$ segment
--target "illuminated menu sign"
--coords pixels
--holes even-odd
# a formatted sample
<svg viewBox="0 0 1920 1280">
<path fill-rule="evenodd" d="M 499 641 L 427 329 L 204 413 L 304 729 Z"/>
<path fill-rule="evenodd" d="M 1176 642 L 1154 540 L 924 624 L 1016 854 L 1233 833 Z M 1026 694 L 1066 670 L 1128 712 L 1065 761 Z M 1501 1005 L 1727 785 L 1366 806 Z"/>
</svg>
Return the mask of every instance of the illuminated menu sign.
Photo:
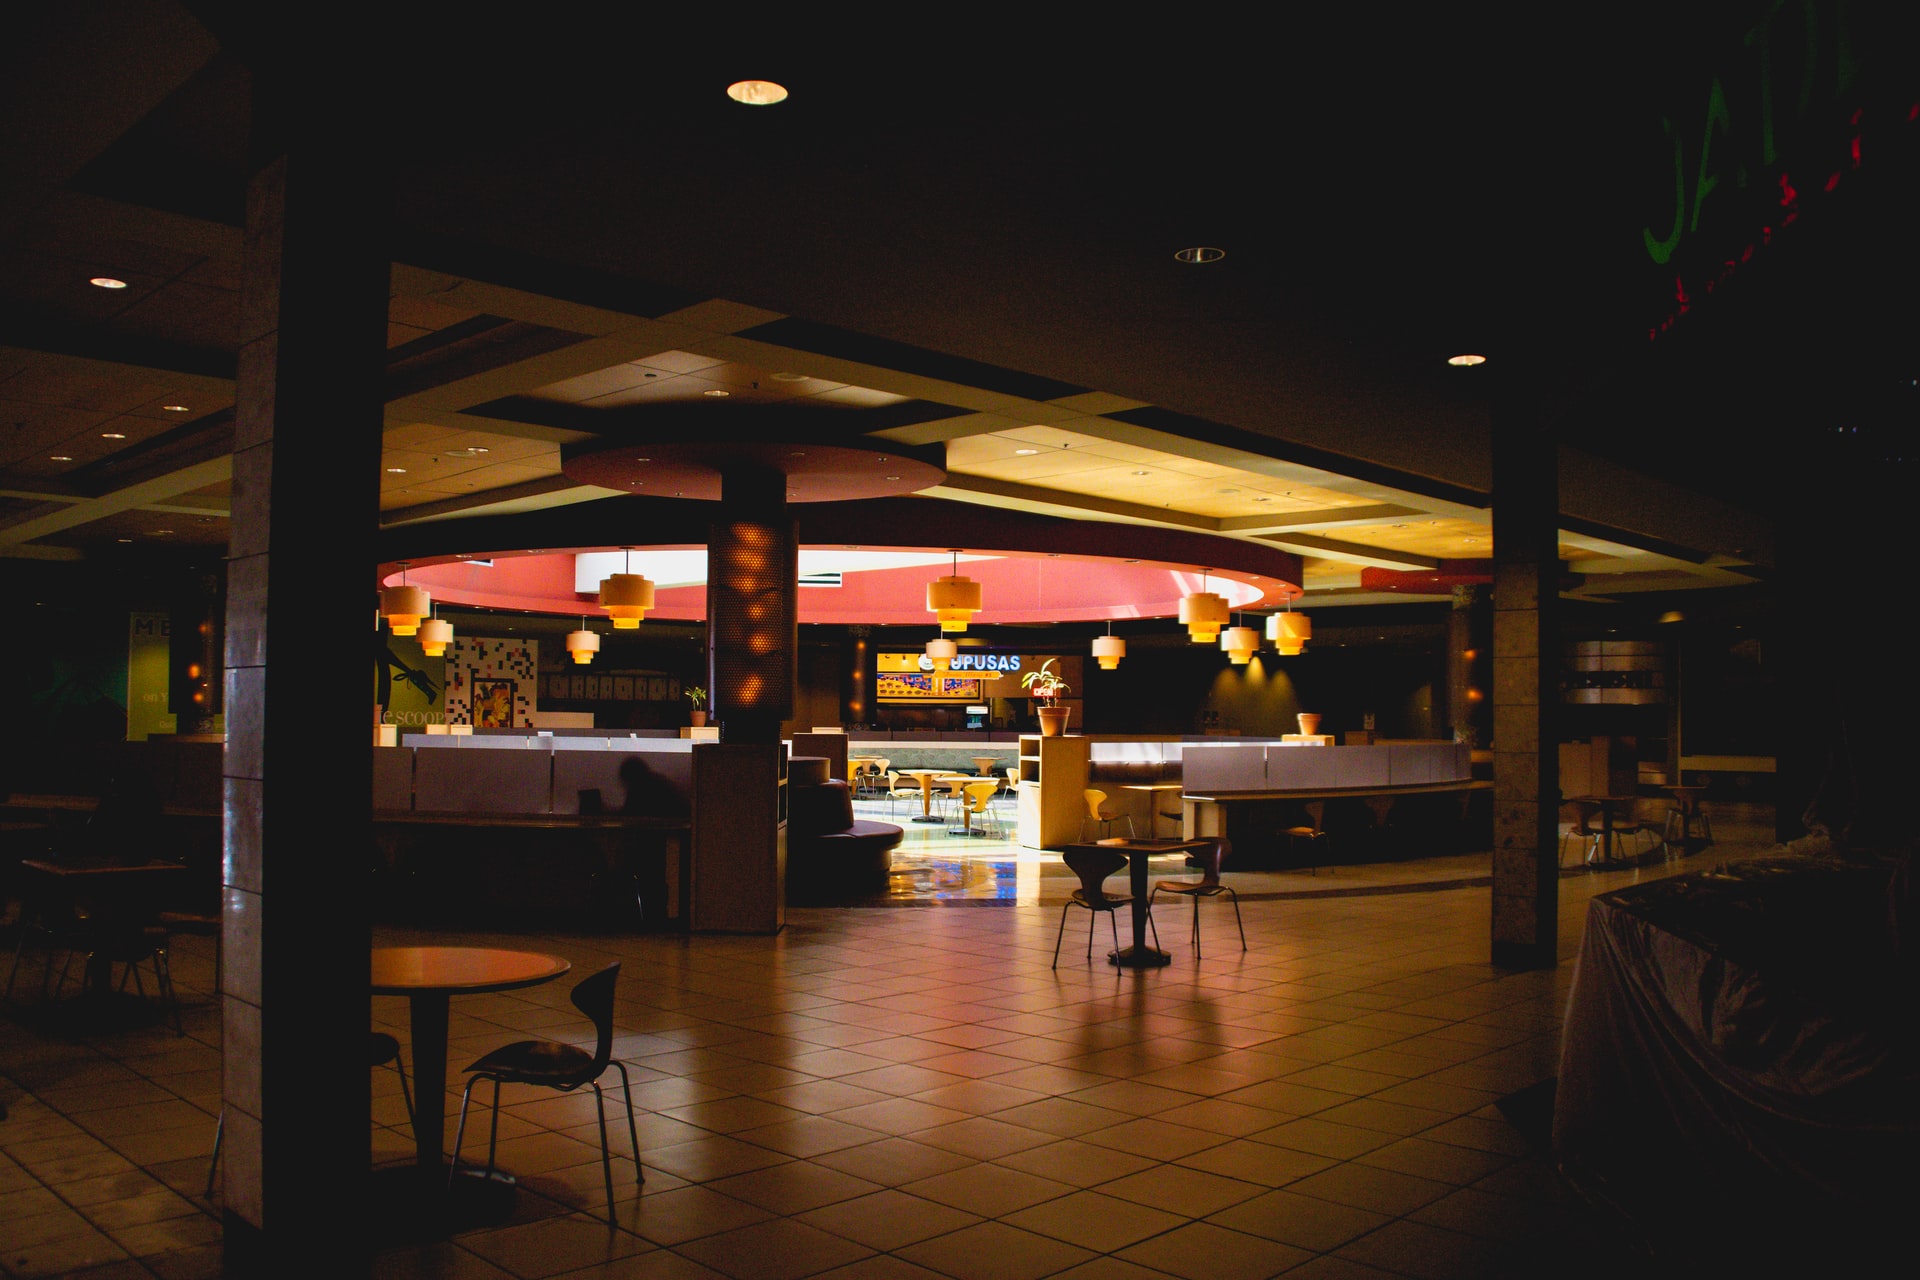
<svg viewBox="0 0 1920 1280">
<path fill-rule="evenodd" d="M 924 652 L 876 654 L 876 694 L 881 701 L 962 701 L 976 703 L 989 696 L 988 681 L 1029 669 L 1023 655 L 982 651 L 962 651 L 955 656 L 948 671 L 938 672 Z"/>
</svg>

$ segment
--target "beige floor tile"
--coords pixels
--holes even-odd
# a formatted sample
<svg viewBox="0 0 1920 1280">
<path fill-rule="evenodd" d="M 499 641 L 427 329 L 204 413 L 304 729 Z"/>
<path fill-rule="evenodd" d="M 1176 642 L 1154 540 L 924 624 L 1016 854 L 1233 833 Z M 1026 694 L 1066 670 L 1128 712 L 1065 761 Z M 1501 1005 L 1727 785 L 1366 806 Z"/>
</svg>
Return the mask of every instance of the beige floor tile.
<svg viewBox="0 0 1920 1280">
<path fill-rule="evenodd" d="M 1256 1141 L 1341 1160 L 1351 1159 L 1363 1153 L 1391 1143 L 1395 1135 L 1377 1130 L 1339 1124 L 1314 1117 L 1305 1117 L 1253 1135 Z"/>
<path fill-rule="evenodd" d="M 897 1255 L 959 1280 L 1035 1280 L 1088 1260 L 1095 1255 L 1088 1250 L 998 1222 L 986 1222 L 904 1248 Z"/>
<path fill-rule="evenodd" d="M 813 1163 L 836 1169 L 884 1185 L 888 1183 L 900 1184 L 970 1166 L 975 1163 L 970 1157 L 898 1138 L 889 1137 L 873 1143 L 824 1154 L 813 1159 Z"/>
<path fill-rule="evenodd" d="M 884 1134 L 896 1136 L 913 1134 L 970 1118 L 967 1112 L 905 1097 L 892 1097 L 883 1102 L 867 1103 L 832 1113 L 833 1119 Z"/>
<path fill-rule="evenodd" d="M 1202 1222 L 1192 1223 L 1118 1252 L 1120 1258 L 1191 1280 L 1265 1280 L 1302 1263 L 1313 1255 L 1293 1246 Z"/>
<path fill-rule="evenodd" d="M 660 1168 L 689 1182 L 705 1182 L 788 1161 L 789 1157 L 765 1148 L 724 1136 L 716 1136 L 647 1151 L 645 1157 L 650 1168 Z"/>
<path fill-rule="evenodd" d="M 1236 1140 L 1182 1158 L 1177 1165 L 1267 1187 L 1281 1186 L 1335 1165 L 1335 1159 L 1268 1143 L 1248 1140 Z"/>
<path fill-rule="evenodd" d="M 947 1280 L 941 1274 L 899 1257 L 881 1253 L 819 1274 L 813 1280 Z"/>
<path fill-rule="evenodd" d="M 1435 1142 L 1414 1136 L 1356 1157 L 1356 1163 L 1371 1165 L 1462 1186 L 1475 1183 L 1512 1163 L 1511 1158 L 1500 1154 Z"/>
<path fill-rule="evenodd" d="M 1392 1216 L 1401 1216 L 1453 1192 L 1455 1188 L 1446 1183 L 1375 1167 L 1348 1162 L 1300 1180 L 1286 1188 L 1289 1192 L 1367 1209 Z"/>
<path fill-rule="evenodd" d="M 56 1238 L 34 1241 L 16 1238 L 4 1246 L 4 1261 L 11 1275 L 24 1278 L 62 1277 L 125 1259 L 129 1256 L 122 1247 L 103 1233 L 89 1228 L 82 1233 L 61 1235 Z"/>
<path fill-rule="evenodd" d="M 620 1205 L 616 1214 L 620 1227 L 666 1247 L 750 1225 L 774 1216 L 762 1208 L 700 1186 L 685 1186 L 666 1191 L 647 1190 L 635 1199 Z"/>
<path fill-rule="evenodd" d="M 1318 1253 L 1326 1252 L 1390 1222 L 1390 1215 L 1298 1194 L 1291 1190 L 1276 1190 L 1215 1213 L 1208 1219 L 1214 1224 L 1280 1241 Z"/>
<path fill-rule="evenodd" d="M 1135 1120 L 1107 1129 L 1092 1131 L 1082 1136 L 1080 1140 L 1164 1161 L 1175 1160 L 1226 1141 L 1222 1135 L 1208 1130 L 1184 1126 L 1149 1118 Z"/>
<path fill-rule="evenodd" d="M 757 1205 L 779 1215 L 791 1216 L 826 1205 L 867 1195 L 881 1188 L 877 1184 L 831 1168 L 797 1160 L 708 1183 L 710 1189 Z"/>
<path fill-rule="evenodd" d="M 1156 1167 L 1154 1159 L 1069 1138 L 997 1158 L 996 1164 L 1071 1184 L 1081 1188 L 1097 1186 L 1115 1179 Z"/>
<path fill-rule="evenodd" d="M 794 1220 L 776 1219 L 676 1246 L 677 1253 L 739 1280 L 793 1280 L 850 1263 L 873 1252 L 864 1246 Z"/>
<path fill-rule="evenodd" d="M 472 1233 L 459 1240 L 462 1247 L 515 1275 L 533 1280 L 615 1260 L 654 1248 L 648 1242 L 624 1230 L 610 1229 L 605 1222 L 575 1214 L 502 1229 Z"/>
<path fill-rule="evenodd" d="M 1339 1248 L 1337 1256 L 1424 1280 L 1461 1280 L 1489 1274 L 1500 1255 L 1499 1246 L 1479 1238 L 1401 1220 Z"/>
<path fill-rule="evenodd" d="M 800 1221 L 876 1250 L 889 1251 L 975 1224 L 980 1220 L 976 1215 L 933 1201 L 889 1189 L 799 1214 Z"/>
<path fill-rule="evenodd" d="M 1056 1139 L 1050 1133 L 1003 1122 L 989 1117 L 972 1116 L 963 1120 L 920 1131 L 912 1135 L 916 1141 L 981 1160 L 989 1160 L 1051 1143 Z"/>
<path fill-rule="evenodd" d="M 1154 1235 L 1174 1229 L 1187 1221 L 1186 1216 L 1092 1191 L 1082 1191 L 1003 1216 L 1003 1223 L 1102 1253 L 1113 1252 Z"/>
<path fill-rule="evenodd" d="M 1265 1189 L 1262 1185 L 1175 1164 L 1166 1164 L 1100 1185 L 1101 1193 L 1179 1213 L 1191 1218 L 1203 1218 L 1235 1204 L 1261 1195 Z"/>
<path fill-rule="evenodd" d="M 995 1164 L 978 1164 L 904 1184 L 901 1190 L 985 1217 L 993 1218 L 1073 1192 L 1076 1188 L 1067 1183 Z"/>
</svg>

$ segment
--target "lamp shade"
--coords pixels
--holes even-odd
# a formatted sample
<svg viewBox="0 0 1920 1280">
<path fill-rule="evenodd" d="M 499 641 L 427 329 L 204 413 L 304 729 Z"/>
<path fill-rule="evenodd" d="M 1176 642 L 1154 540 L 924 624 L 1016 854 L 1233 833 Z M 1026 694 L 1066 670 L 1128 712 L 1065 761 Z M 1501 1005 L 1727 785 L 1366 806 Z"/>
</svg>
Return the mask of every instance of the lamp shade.
<svg viewBox="0 0 1920 1280">
<path fill-rule="evenodd" d="M 593 657 L 600 649 L 600 636 L 596 633 L 583 628 L 568 633 L 565 639 L 565 646 L 576 664 L 583 665 L 590 663 Z"/>
<path fill-rule="evenodd" d="M 1110 670 L 1116 669 L 1126 652 L 1126 644 L 1123 638 L 1109 634 L 1095 637 L 1092 643 L 1091 651 L 1101 669 Z"/>
<path fill-rule="evenodd" d="M 950 671 L 952 661 L 957 654 L 957 646 L 954 641 L 942 637 L 927 642 L 925 650 L 927 656 L 931 661 L 936 671 Z"/>
<path fill-rule="evenodd" d="M 640 622 L 655 603 L 654 583 L 642 575 L 627 573 L 615 573 L 602 580 L 598 600 L 600 606 L 609 616 L 615 629 L 624 630 L 637 629 Z"/>
<path fill-rule="evenodd" d="M 431 598 L 424 589 L 403 583 L 397 586 L 385 588 L 381 593 L 381 611 L 386 617 L 392 633 L 397 636 L 414 636 L 422 621 L 430 612 Z"/>
<path fill-rule="evenodd" d="M 951 575 L 938 578 L 928 584 L 926 590 L 926 608 L 935 613 L 943 632 L 964 632 L 973 614 L 982 608 L 982 591 L 979 583 L 964 576 Z"/>
<path fill-rule="evenodd" d="M 1207 643 L 1213 641 L 1229 620 L 1228 602 L 1218 594 L 1210 592 L 1198 592 L 1183 597 L 1179 607 L 1179 620 L 1189 631 L 1193 643 Z"/>
<path fill-rule="evenodd" d="M 448 645 L 453 640 L 454 630 L 451 624 L 440 618 L 429 618 L 419 623 L 417 637 L 424 653 L 431 657 L 443 656 Z"/>
<path fill-rule="evenodd" d="M 1303 613 L 1284 612 L 1268 615 L 1266 636 L 1275 642 L 1279 653 L 1284 656 L 1295 656 L 1302 652 L 1306 642 L 1312 637 L 1311 619 Z"/>
<path fill-rule="evenodd" d="M 1262 643 L 1260 633 L 1246 626 L 1236 626 L 1223 631 L 1220 636 L 1220 647 L 1227 652 L 1231 663 L 1235 665 L 1246 665 Z"/>
</svg>

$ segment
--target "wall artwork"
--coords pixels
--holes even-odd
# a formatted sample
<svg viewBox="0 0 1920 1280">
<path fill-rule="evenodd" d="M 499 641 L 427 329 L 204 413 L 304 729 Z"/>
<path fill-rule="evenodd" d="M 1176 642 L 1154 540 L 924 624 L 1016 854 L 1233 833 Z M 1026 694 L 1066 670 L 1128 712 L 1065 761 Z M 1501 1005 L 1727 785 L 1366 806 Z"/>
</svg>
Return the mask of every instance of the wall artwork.
<svg viewBox="0 0 1920 1280">
<path fill-rule="evenodd" d="M 448 723 L 480 726 L 489 722 L 480 718 L 483 688 L 506 685 L 504 709 L 496 704 L 488 714 L 497 716 L 498 727 L 527 727 L 544 687 L 539 672 L 537 641 L 476 637 L 457 637 L 447 656 L 445 671 L 445 718 Z M 498 692 L 486 695 L 497 700 Z"/>
<path fill-rule="evenodd" d="M 511 728 L 514 724 L 514 705 L 515 681 L 508 679 L 475 679 L 472 683 L 472 703 L 473 725 L 478 728 Z"/>
</svg>

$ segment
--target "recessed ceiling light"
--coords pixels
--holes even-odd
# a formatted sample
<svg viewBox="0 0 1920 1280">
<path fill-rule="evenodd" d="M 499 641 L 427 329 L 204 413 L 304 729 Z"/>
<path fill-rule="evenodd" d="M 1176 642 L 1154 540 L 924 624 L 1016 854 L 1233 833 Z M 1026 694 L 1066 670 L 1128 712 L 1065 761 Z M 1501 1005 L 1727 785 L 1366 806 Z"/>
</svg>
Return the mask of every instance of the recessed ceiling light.
<svg viewBox="0 0 1920 1280">
<path fill-rule="evenodd" d="M 1480 539 L 1472 536 L 1467 536 L 1462 540 L 1467 543 L 1476 543 L 1480 541 Z"/>
<path fill-rule="evenodd" d="M 744 80 L 728 85 L 726 92 L 728 97 L 736 102 L 751 106 L 775 105 L 788 99 L 788 90 L 778 83 L 760 80 Z"/>
<path fill-rule="evenodd" d="M 74 460 L 72 456 L 66 455 L 51 455 L 49 460 L 57 462 L 70 462 Z"/>
<path fill-rule="evenodd" d="M 1182 249 L 1173 255 L 1177 261 L 1192 264 L 1202 264 L 1216 262 L 1225 256 L 1223 249 L 1209 246 L 1201 246 Z"/>
<path fill-rule="evenodd" d="M 902 478 L 898 475 L 889 475 L 884 478 L 889 481 L 898 481 Z"/>
<path fill-rule="evenodd" d="M 804 451 L 790 451 L 787 456 L 794 458 L 804 458 L 806 455 Z"/>
<path fill-rule="evenodd" d="M 1131 474 L 1135 476 L 1146 476 L 1152 473 L 1147 470 L 1134 470 Z"/>
<path fill-rule="evenodd" d="M 782 382 L 798 382 L 807 380 L 809 375 L 787 372 L 775 372 L 770 375 L 772 380 Z"/>
<path fill-rule="evenodd" d="M 173 534 L 175 532 L 170 528 L 161 528 L 152 531 L 155 536 L 164 536 Z"/>
<path fill-rule="evenodd" d="M 100 438 L 111 440 L 123 440 L 127 438 L 124 433 L 114 432 L 102 432 Z"/>
<path fill-rule="evenodd" d="M 128 538 L 119 538 L 115 540 L 119 543 L 132 543 L 134 539 Z"/>
<path fill-rule="evenodd" d="M 182 404 L 167 404 L 160 407 L 164 410 L 163 411 L 175 413 L 182 413 L 189 412 L 189 406 Z"/>
<path fill-rule="evenodd" d="M 1486 357 L 1478 354 L 1464 353 L 1447 358 L 1447 364 L 1457 367 L 1471 367 L 1486 363 Z"/>
<path fill-rule="evenodd" d="M 652 460 L 650 457 L 643 456 L 634 458 L 634 462 L 643 463 L 648 463 Z"/>
<path fill-rule="evenodd" d="M 401 467 L 388 467 L 384 470 L 389 474 L 406 474 L 408 469 Z"/>
<path fill-rule="evenodd" d="M 1255 502 L 1269 502 L 1273 500 L 1270 496 L 1256 496 L 1251 500 Z"/>
<path fill-rule="evenodd" d="M 711 389 L 703 392 L 704 396 L 719 398 L 724 398 L 730 395 L 728 391 L 720 389 Z"/>
<path fill-rule="evenodd" d="M 1018 456 L 1029 456 L 1037 454 L 1040 450 L 1033 448 L 1018 448 L 1013 452 Z"/>
<path fill-rule="evenodd" d="M 104 289 L 115 290 L 128 288 L 127 282 L 116 278 L 103 276 L 97 276 L 89 279 L 91 285 Z"/>
</svg>

